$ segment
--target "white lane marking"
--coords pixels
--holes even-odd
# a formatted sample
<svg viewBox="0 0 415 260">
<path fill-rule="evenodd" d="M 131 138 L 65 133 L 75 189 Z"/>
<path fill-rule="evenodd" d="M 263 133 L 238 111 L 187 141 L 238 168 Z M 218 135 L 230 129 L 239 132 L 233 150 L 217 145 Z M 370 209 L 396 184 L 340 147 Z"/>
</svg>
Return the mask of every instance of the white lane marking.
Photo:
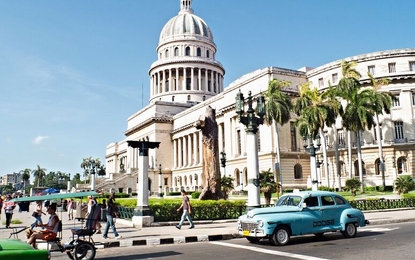
<svg viewBox="0 0 415 260">
<path fill-rule="evenodd" d="M 223 242 L 213 241 L 208 243 L 214 243 L 212 244 L 218 245 L 236 248 L 244 249 L 254 251 L 256 252 L 263 253 L 280 256 L 293 258 L 307 260 L 329 260 L 327 259 L 321 258 L 304 255 L 297 254 L 285 252 L 269 250 L 267 249 L 263 249 L 255 247 L 232 244 L 224 243 L 225 242 Z"/>
<path fill-rule="evenodd" d="M 391 231 L 399 229 L 399 227 L 391 228 L 379 228 L 381 227 L 377 228 L 368 227 L 364 227 L 359 229 L 362 231 L 377 232 L 384 232 Z"/>
</svg>

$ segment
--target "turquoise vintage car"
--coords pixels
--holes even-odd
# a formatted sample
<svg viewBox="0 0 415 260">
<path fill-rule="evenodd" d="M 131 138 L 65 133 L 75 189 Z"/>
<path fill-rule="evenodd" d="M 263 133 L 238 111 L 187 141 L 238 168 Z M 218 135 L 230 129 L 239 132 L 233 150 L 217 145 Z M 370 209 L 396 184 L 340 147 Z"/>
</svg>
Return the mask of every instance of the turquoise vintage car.
<svg viewBox="0 0 415 260">
<path fill-rule="evenodd" d="M 45 260 L 50 259 L 50 253 L 46 250 L 37 250 L 28 244 L 20 240 L 14 239 L 0 239 L 0 259 L 4 259 L 4 260 L 8 259 L 25 260 Z"/>
<path fill-rule="evenodd" d="M 363 227 L 370 222 L 365 219 L 364 214 L 359 210 L 351 207 L 347 200 L 340 195 L 332 192 L 320 191 L 303 191 L 284 195 L 279 199 L 274 207 L 260 208 L 251 209 L 246 214 L 238 217 L 238 233 L 244 236 L 251 242 L 257 242 L 262 239 L 268 238 L 275 245 L 285 245 L 289 243 L 291 236 L 296 236 L 310 234 L 314 234 L 320 236 L 327 232 L 335 232 L 340 231 L 345 238 L 355 237 L 357 233 L 357 227 Z"/>
</svg>

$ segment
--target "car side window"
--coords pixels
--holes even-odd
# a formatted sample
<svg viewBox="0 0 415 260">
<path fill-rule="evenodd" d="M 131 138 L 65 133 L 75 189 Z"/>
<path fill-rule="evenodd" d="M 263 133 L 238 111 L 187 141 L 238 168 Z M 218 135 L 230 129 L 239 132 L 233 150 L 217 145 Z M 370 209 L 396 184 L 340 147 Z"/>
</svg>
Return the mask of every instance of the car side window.
<svg viewBox="0 0 415 260">
<path fill-rule="evenodd" d="M 335 203 L 333 199 L 333 197 L 329 196 L 323 196 L 321 197 L 322 205 L 323 206 L 325 206 L 334 205 Z"/>
<path fill-rule="evenodd" d="M 336 204 L 341 205 L 347 204 L 346 203 L 343 199 L 339 197 L 335 197 L 335 200 Z"/>
<path fill-rule="evenodd" d="M 318 199 L 317 197 L 309 197 L 305 199 L 304 202 L 305 204 L 306 202 L 307 207 L 312 207 L 319 206 Z"/>
</svg>

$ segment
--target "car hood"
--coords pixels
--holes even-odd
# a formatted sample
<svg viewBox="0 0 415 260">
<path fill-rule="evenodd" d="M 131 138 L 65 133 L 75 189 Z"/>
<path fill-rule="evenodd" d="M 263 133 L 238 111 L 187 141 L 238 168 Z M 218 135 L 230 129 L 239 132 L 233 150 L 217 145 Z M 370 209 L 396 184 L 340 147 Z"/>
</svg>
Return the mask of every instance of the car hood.
<svg viewBox="0 0 415 260">
<path fill-rule="evenodd" d="M 275 207 L 257 208 L 249 210 L 246 215 L 247 215 L 248 218 L 252 218 L 257 215 L 262 214 L 270 214 L 279 213 L 292 212 L 296 212 L 301 210 L 299 207 L 295 206 L 279 206 Z"/>
<path fill-rule="evenodd" d="M 34 250 L 34 248 L 30 245 L 21 241 L 22 240 L 8 239 L 0 239 L 0 251 L 15 250 Z"/>
</svg>

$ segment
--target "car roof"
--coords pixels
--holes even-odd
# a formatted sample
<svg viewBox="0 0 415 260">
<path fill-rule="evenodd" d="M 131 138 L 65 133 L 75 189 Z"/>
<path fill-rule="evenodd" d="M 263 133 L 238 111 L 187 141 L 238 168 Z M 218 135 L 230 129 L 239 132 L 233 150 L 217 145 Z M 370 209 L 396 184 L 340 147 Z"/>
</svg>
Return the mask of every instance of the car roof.
<svg viewBox="0 0 415 260">
<path fill-rule="evenodd" d="M 307 191 L 299 191 L 291 193 L 285 194 L 283 195 L 298 195 L 303 197 L 306 196 L 315 196 L 330 195 L 330 196 L 334 195 L 339 196 L 341 197 L 342 196 L 334 192 L 326 191 L 311 191 L 305 190 Z"/>
</svg>

